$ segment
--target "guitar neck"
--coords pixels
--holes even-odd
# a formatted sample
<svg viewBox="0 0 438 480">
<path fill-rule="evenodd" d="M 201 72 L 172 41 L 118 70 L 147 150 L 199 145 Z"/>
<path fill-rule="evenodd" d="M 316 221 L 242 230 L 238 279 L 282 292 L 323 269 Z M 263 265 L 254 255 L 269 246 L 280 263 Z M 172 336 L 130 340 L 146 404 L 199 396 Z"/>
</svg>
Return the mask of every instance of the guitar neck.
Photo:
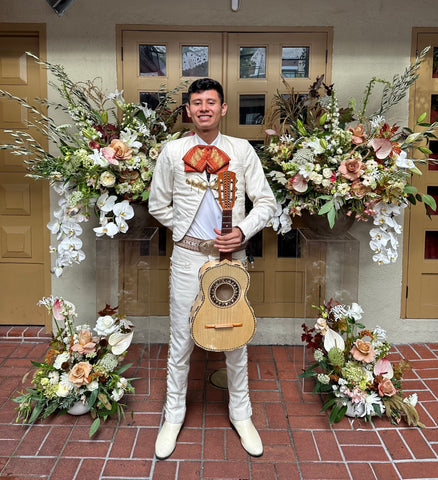
<svg viewBox="0 0 438 480">
<path fill-rule="evenodd" d="M 232 210 L 230 209 L 223 209 L 222 216 L 221 236 L 232 232 Z M 232 253 L 230 252 L 220 252 L 220 261 L 225 260 L 233 261 L 232 260 Z"/>
</svg>

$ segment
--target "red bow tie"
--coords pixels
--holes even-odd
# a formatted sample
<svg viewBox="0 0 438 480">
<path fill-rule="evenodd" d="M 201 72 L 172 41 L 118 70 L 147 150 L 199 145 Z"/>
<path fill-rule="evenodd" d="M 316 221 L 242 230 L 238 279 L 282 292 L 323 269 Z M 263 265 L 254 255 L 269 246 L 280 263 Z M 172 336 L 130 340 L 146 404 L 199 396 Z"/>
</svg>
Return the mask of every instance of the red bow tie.
<svg viewBox="0 0 438 480">
<path fill-rule="evenodd" d="M 185 164 L 185 172 L 202 172 L 205 170 L 209 173 L 217 174 L 218 173 L 227 170 L 230 159 L 228 155 L 217 147 L 210 145 L 197 145 L 193 147 L 184 155 L 183 160 Z"/>
</svg>

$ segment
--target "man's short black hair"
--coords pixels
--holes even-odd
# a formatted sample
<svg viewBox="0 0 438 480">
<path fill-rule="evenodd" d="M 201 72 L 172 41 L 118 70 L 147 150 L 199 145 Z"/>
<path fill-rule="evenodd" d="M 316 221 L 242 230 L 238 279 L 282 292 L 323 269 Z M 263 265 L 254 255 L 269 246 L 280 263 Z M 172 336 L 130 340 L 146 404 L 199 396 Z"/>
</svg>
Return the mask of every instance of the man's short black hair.
<svg viewBox="0 0 438 480">
<path fill-rule="evenodd" d="M 224 102 L 224 94 L 222 85 L 217 81 L 213 79 L 209 78 L 202 78 L 196 80 L 189 86 L 188 93 L 188 103 L 190 100 L 191 94 L 196 93 L 202 92 L 208 90 L 213 90 L 217 91 L 219 97 L 222 105 Z"/>
</svg>

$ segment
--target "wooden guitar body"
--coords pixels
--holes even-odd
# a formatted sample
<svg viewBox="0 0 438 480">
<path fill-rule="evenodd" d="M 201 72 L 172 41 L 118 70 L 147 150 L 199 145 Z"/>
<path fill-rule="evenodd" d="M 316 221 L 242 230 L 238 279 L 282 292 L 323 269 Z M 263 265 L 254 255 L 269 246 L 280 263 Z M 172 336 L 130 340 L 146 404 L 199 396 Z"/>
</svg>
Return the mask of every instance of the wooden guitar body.
<svg viewBox="0 0 438 480">
<path fill-rule="evenodd" d="M 199 274 L 200 286 L 198 295 L 192 307 L 190 316 L 191 324 L 191 335 L 196 344 L 205 350 L 214 351 L 223 351 L 234 350 L 244 346 L 253 338 L 256 328 L 256 318 L 254 312 L 247 299 L 247 293 L 250 281 L 248 272 L 238 260 L 215 260 L 208 262 L 201 267 Z"/>
</svg>

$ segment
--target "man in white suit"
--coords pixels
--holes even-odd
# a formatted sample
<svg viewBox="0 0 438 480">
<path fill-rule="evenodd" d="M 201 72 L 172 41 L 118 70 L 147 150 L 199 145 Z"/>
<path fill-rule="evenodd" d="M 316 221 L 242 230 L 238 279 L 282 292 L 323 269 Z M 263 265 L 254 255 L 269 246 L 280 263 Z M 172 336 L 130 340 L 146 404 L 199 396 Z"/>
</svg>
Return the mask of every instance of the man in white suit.
<svg viewBox="0 0 438 480">
<path fill-rule="evenodd" d="M 171 230 L 175 244 L 171 258 L 170 301 L 170 336 L 165 414 L 165 421 L 158 435 L 155 446 L 156 458 L 164 459 L 172 454 L 185 417 L 187 384 L 190 360 L 194 345 L 190 334 L 189 313 L 199 288 L 198 272 L 203 263 L 218 258 L 219 252 L 232 253 L 234 258 L 246 264 L 244 243 L 264 227 L 273 215 L 276 207 L 275 199 L 264 175 L 260 160 L 247 140 L 222 135 L 219 130 L 221 119 L 227 112 L 222 86 L 215 80 L 205 78 L 194 81 L 189 88 L 189 98 L 186 110 L 194 125 L 195 135 L 168 142 L 159 156 L 154 172 L 149 200 L 149 211 L 162 224 Z M 263 446 L 259 435 L 251 420 L 252 411 L 249 397 L 247 367 L 247 351 L 244 347 L 236 350 L 225 352 L 229 395 L 229 413 L 231 425 L 238 432 L 243 447 L 251 456 L 260 456 L 263 452 Z M 217 173 L 227 169 L 236 173 L 236 199 L 232 214 L 232 232 L 221 236 L 222 213 L 217 201 Z M 253 209 L 245 215 L 245 192 L 253 204 Z"/>
</svg>

